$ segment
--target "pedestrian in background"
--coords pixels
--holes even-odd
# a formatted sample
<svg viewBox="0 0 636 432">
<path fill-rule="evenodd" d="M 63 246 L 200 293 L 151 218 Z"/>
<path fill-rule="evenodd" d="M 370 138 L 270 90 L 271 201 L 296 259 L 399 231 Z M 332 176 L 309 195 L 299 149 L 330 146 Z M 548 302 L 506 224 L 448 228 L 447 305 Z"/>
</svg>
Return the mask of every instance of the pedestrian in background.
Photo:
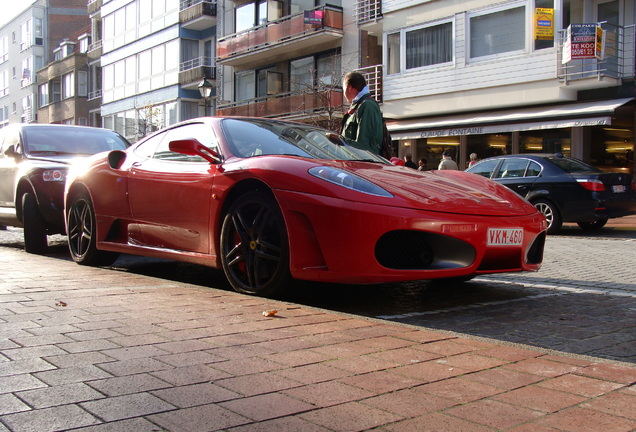
<svg viewBox="0 0 636 432">
<path fill-rule="evenodd" d="M 412 160 L 412 156 L 410 153 L 406 153 L 404 157 L 404 165 L 407 167 L 414 169 L 418 169 L 418 167 Z"/>
<path fill-rule="evenodd" d="M 418 171 L 427 171 L 428 169 L 427 164 L 427 160 L 424 158 L 420 158 L 418 164 L 419 164 Z"/>
<path fill-rule="evenodd" d="M 478 160 L 478 157 L 476 153 L 471 153 L 469 156 L 469 161 L 468 166 L 469 168 L 476 164 Z"/>
<path fill-rule="evenodd" d="M 348 72 L 343 79 L 343 89 L 345 97 L 350 104 L 350 108 L 343 117 L 341 134 L 350 145 L 362 149 L 369 150 L 379 155 L 383 138 L 383 122 L 382 113 L 378 104 L 371 96 L 364 76 L 358 72 Z"/>
<path fill-rule="evenodd" d="M 457 170 L 459 169 L 457 163 L 453 160 L 449 151 L 444 151 L 442 160 L 441 161 L 438 167 L 438 170 Z"/>
</svg>

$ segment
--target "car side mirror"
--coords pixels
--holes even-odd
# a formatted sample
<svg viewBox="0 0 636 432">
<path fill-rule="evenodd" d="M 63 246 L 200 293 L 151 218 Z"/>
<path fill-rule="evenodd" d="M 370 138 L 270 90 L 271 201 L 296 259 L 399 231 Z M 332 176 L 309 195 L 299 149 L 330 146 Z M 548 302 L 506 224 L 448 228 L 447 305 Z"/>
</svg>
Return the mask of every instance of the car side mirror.
<svg viewBox="0 0 636 432">
<path fill-rule="evenodd" d="M 200 156 L 212 164 L 216 164 L 221 162 L 221 156 L 216 152 L 201 144 L 197 139 L 191 138 L 187 139 L 170 141 L 169 148 L 170 151 L 186 155 L 195 156 Z"/>
<path fill-rule="evenodd" d="M 15 146 L 16 145 L 12 144 L 7 147 L 8 148 L 4 151 L 4 155 L 10 158 L 12 158 L 16 159 L 21 155 L 15 150 Z"/>
</svg>

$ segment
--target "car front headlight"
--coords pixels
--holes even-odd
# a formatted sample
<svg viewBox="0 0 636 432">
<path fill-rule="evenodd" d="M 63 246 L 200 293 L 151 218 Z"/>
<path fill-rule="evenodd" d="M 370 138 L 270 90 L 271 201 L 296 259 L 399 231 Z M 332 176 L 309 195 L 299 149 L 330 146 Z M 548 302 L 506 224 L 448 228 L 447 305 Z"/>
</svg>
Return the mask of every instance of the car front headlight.
<svg viewBox="0 0 636 432">
<path fill-rule="evenodd" d="M 43 180 L 46 182 L 52 181 L 55 182 L 62 182 L 66 181 L 67 171 L 63 170 L 45 170 L 42 174 Z"/>
<path fill-rule="evenodd" d="M 392 194 L 380 187 L 369 181 L 349 172 L 337 168 L 322 166 L 310 168 L 308 172 L 312 175 L 316 177 L 329 182 L 349 189 L 368 194 L 373 195 L 392 198 Z"/>
</svg>

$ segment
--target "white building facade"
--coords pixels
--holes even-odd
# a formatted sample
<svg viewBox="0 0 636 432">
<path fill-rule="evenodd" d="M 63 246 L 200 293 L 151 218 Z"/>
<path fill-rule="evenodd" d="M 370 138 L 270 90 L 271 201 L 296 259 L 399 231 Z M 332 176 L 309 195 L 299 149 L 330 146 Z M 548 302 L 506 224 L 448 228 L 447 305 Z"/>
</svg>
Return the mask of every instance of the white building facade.
<svg viewBox="0 0 636 432">
<path fill-rule="evenodd" d="M 437 167 L 443 151 L 450 151 L 463 169 L 467 165 L 468 155 L 474 152 L 481 158 L 508 153 L 543 152 L 562 152 L 611 170 L 632 172 L 634 143 L 634 27 L 636 15 L 633 0 L 512 0 L 497 2 L 478 0 L 461 2 L 444 0 L 418 1 L 383 1 L 383 113 L 392 120 L 389 126 L 393 139 L 399 141 L 399 154 L 411 153 L 414 159 L 425 158 L 430 169 Z M 591 51 L 581 54 L 579 48 L 591 46 L 578 41 L 576 30 L 597 27 L 603 29 L 600 39 L 592 40 Z M 568 28 L 572 37 L 567 39 Z"/>
</svg>

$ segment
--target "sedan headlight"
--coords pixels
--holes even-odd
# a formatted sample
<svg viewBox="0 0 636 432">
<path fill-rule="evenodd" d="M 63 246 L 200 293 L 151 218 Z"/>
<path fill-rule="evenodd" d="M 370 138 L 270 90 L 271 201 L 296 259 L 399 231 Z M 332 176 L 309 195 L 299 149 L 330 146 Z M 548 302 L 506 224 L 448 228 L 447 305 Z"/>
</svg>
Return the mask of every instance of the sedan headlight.
<svg viewBox="0 0 636 432">
<path fill-rule="evenodd" d="M 371 182 L 356 175 L 343 170 L 331 167 L 321 166 L 312 168 L 307 172 L 316 177 L 337 185 L 342 186 L 349 189 L 368 194 L 373 195 L 393 198 L 392 194 Z"/>
<path fill-rule="evenodd" d="M 64 182 L 66 179 L 67 171 L 63 170 L 45 170 L 42 174 L 43 180 L 47 182 L 49 181 L 60 182 Z"/>
</svg>

